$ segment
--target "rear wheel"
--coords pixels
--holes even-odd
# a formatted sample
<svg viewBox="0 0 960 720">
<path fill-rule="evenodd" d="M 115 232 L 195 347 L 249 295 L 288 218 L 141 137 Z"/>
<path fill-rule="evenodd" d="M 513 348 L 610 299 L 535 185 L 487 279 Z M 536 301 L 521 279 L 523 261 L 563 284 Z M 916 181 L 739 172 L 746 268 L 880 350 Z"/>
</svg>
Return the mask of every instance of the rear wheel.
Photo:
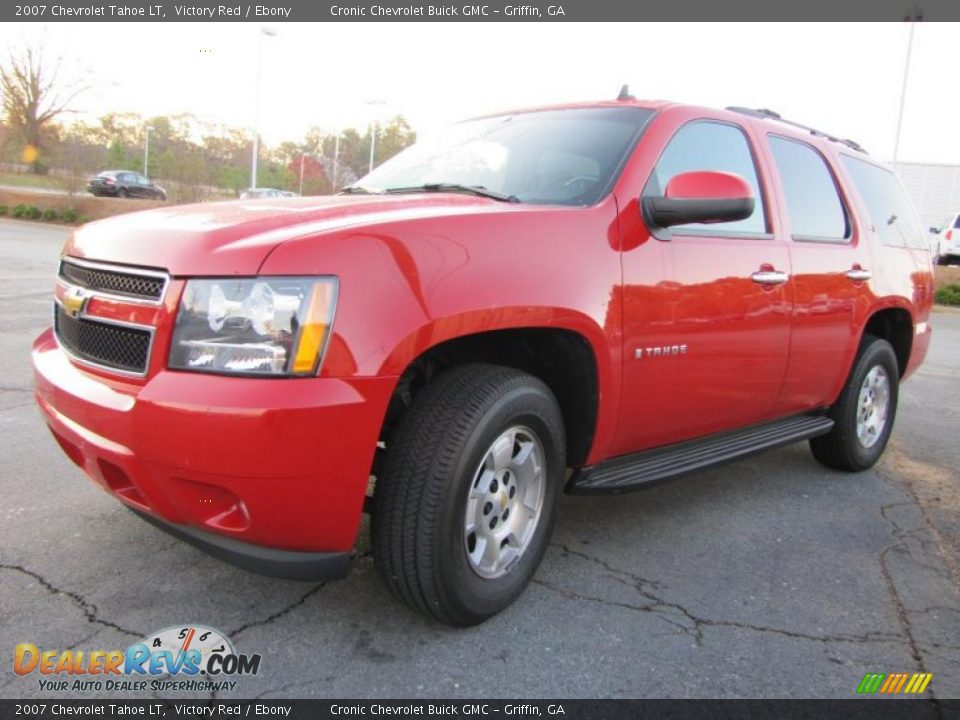
<svg viewBox="0 0 960 720">
<path fill-rule="evenodd" d="M 565 465 L 563 420 L 556 400 L 549 388 L 536 378 L 514 369 L 485 365 L 467 365 L 445 372 L 423 390 L 389 442 L 383 470 L 378 478 L 372 520 L 373 554 L 380 575 L 393 594 L 414 608 L 447 624 L 463 626 L 479 623 L 508 606 L 524 590 L 543 557 L 554 525 Z"/>
<path fill-rule="evenodd" d="M 810 441 L 812 451 L 817 460 L 828 467 L 852 472 L 864 470 L 873 466 L 884 451 L 894 424 L 898 400 L 899 370 L 896 356 L 891 345 L 886 340 L 868 335 L 862 343 L 852 371 L 838 401 L 830 410 L 830 415 L 836 424 L 830 433 Z"/>
<path fill-rule="evenodd" d="M 129 197 L 129 193 L 127 189 L 123 188 L 120 188 L 117 193 L 118 197 L 121 198 L 125 199 L 125 198 Z"/>
</svg>

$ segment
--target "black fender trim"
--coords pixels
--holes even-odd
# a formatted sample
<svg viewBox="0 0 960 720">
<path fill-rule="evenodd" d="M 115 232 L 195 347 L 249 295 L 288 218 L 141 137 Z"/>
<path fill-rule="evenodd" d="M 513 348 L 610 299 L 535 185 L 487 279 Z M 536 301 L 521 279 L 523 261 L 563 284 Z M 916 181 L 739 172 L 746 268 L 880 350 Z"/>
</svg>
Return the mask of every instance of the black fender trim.
<svg viewBox="0 0 960 720">
<path fill-rule="evenodd" d="M 256 574 L 277 578 L 302 581 L 315 581 L 339 579 L 348 576 L 351 566 L 351 554 L 347 552 L 332 552 L 328 553 L 292 551 L 266 547 L 243 542 L 181 525 L 166 522 L 159 518 L 134 508 L 127 506 L 133 513 L 162 530 L 219 559 Z"/>
</svg>

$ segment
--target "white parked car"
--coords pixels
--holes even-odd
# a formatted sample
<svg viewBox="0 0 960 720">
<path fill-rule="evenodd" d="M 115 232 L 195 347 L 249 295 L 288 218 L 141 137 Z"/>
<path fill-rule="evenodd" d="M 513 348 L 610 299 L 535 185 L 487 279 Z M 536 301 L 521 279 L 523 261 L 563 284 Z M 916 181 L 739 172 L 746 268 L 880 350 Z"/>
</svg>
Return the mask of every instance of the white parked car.
<svg viewBox="0 0 960 720">
<path fill-rule="evenodd" d="M 939 228 L 931 227 L 930 232 L 934 234 L 931 243 L 931 251 L 937 264 L 946 265 L 952 262 L 960 262 L 960 214 L 954 214 L 949 216 Z"/>
<path fill-rule="evenodd" d="M 252 199 L 273 198 L 282 197 L 282 191 L 272 188 L 251 188 L 244 191 L 240 194 L 240 199 Z"/>
</svg>

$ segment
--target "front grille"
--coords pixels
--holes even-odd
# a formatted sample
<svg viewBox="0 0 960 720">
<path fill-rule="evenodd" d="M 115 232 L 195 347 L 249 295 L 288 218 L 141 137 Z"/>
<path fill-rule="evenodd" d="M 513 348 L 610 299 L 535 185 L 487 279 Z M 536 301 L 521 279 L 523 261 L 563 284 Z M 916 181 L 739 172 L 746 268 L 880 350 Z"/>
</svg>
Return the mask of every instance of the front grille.
<svg viewBox="0 0 960 720">
<path fill-rule="evenodd" d="M 67 314 L 61 306 L 56 304 L 54 319 L 54 329 L 57 337 L 62 346 L 77 358 L 112 369 L 139 374 L 145 373 L 149 357 L 151 334 L 148 330 L 114 325 L 83 318 L 74 318 Z"/>
<path fill-rule="evenodd" d="M 159 301 L 162 297 L 166 281 L 163 277 L 89 267 L 85 265 L 77 264 L 65 259 L 61 262 L 59 276 L 68 283 L 92 290 L 123 296 L 154 301 Z"/>
</svg>

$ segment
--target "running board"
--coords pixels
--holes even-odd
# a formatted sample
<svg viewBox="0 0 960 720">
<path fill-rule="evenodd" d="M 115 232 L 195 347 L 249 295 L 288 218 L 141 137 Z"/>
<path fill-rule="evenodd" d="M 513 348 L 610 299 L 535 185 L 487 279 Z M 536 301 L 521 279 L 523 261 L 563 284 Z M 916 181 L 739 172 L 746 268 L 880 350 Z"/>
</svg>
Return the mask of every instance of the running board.
<svg viewBox="0 0 960 720">
<path fill-rule="evenodd" d="M 634 490 L 641 487 L 770 449 L 826 434 L 833 428 L 834 420 L 822 415 L 803 415 L 754 426 L 744 429 L 606 460 L 594 466 L 581 469 L 574 474 L 568 486 L 568 491 L 575 494 L 613 493 Z"/>
</svg>

